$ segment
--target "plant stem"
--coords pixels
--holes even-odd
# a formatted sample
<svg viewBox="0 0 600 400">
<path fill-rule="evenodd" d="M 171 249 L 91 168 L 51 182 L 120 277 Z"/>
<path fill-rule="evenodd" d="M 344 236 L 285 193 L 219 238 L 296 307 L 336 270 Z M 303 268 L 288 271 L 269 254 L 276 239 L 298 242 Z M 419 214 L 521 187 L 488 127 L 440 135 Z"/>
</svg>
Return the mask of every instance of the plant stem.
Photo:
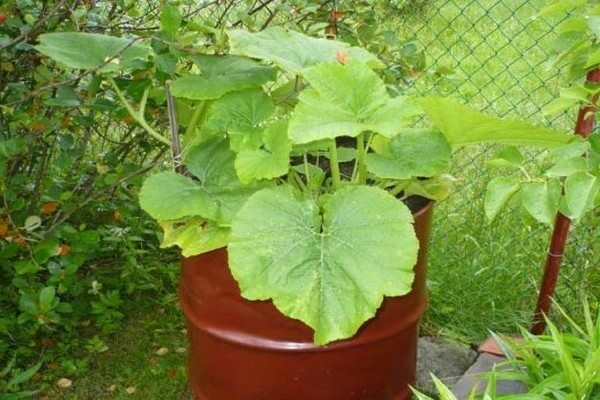
<svg viewBox="0 0 600 400">
<path fill-rule="evenodd" d="M 409 181 L 401 181 L 393 187 L 389 192 L 389 193 L 395 197 L 409 186 Z"/>
<path fill-rule="evenodd" d="M 303 155 L 304 166 L 304 170 L 306 178 L 307 183 L 309 183 L 311 178 L 308 166 L 308 159 L 306 154 Z"/>
<path fill-rule="evenodd" d="M 190 121 L 186 129 L 185 135 L 188 140 L 194 131 L 197 126 L 199 121 L 201 120 L 204 115 L 207 108 L 207 101 L 200 101 L 196 106 Z"/>
<path fill-rule="evenodd" d="M 367 178 L 367 172 L 365 160 L 367 150 L 365 146 L 364 139 L 364 133 L 360 133 L 357 138 L 357 156 L 355 166 L 357 170 L 358 178 L 358 184 L 366 184 Z"/>
<path fill-rule="evenodd" d="M 308 192 L 308 190 L 306 186 L 302 180 L 294 169 L 290 168 L 289 173 L 298 187 L 298 188 L 304 192 Z"/>
<path fill-rule="evenodd" d="M 335 190 L 339 188 L 341 184 L 341 176 L 338 161 L 337 147 L 336 144 L 335 139 L 331 139 L 329 150 L 330 165 L 333 185 L 333 189 Z"/>
<path fill-rule="evenodd" d="M 120 90 L 113 78 L 108 78 L 108 79 L 119 99 L 134 120 L 149 134 L 153 137 L 158 140 L 162 143 L 170 146 L 171 144 L 168 139 L 161 135 L 150 126 L 146 121 L 142 113 L 136 112 L 128 101 L 125 97 L 124 93 Z M 145 108 L 145 99 L 143 98 L 143 102 Z"/>
</svg>

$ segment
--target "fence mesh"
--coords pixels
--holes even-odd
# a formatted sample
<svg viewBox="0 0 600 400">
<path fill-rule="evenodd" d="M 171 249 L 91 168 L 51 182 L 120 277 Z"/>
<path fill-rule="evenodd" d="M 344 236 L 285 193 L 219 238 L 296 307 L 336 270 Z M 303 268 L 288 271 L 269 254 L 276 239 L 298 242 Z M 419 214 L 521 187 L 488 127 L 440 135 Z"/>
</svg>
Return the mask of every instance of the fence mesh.
<svg viewBox="0 0 600 400">
<path fill-rule="evenodd" d="M 438 0 L 428 2 L 417 10 L 383 18 L 383 24 L 403 38 L 415 40 L 424 50 L 428 61 L 427 70 L 433 77 L 436 70 L 451 70 L 445 78 L 416 80 L 411 90 L 421 95 L 436 94 L 453 96 L 487 113 L 503 117 L 518 118 L 568 131 L 573 130 L 574 112 L 547 118 L 542 112 L 543 107 L 557 96 L 560 87 L 566 85 L 559 70 L 552 66 L 552 40 L 558 20 L 549 20 L 535 17 L 546 0 Z M 458 179 L 454 193 L 449 199 L 437 205 L 430 257 L 431 316 L 438 327 L 445 322 L 453 329 L 449 334 L 462 335 L 461 326 L 468 321 L 472 325 L 473 317 L 465 315 L 464 310 L 478 310 L 482 315 L 480 327 L 469 326 L 469 330 L 478 329 L 483 337 L 487 329 L 507 331 L 518 314 L 523 324 L 529 323 L 535 302 L 552 228 L 533 223 L 528 224 L 514 211 L 505 212 L 492 224 L 487 224 L 483 215 L 484 172 L 483 161 L 495 149 L 482 147 L 475 151 L 460 150 L 454 157 L 453 174 Z M 597 221 L 588 221 L 579 225 L 572 231 L 557 294 L 558 300 L 577 313 L 579 294 L 584 289 L 589 295 L 598 295 L 600 290 L 598 246 L 599 231 Z M 530 165 L 535 168 L 536 154 L 532 152 Z"/>
</svg>

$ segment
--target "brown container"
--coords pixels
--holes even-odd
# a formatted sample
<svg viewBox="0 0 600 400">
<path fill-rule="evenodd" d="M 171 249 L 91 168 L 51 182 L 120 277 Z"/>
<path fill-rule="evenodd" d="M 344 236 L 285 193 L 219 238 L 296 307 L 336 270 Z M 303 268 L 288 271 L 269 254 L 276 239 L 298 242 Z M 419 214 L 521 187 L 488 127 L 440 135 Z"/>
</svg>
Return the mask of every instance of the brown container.
<svg viewBox="0 0 600 400">
<path fill-rule="evenodd" d="M 406 296 L 386 298 L 374 318 L 368 321 L 353 338 L 318 347 L 312 343 L 312 330 L 301 322 L 285 317 L 268 301 L 249 301 L 242 298 L 237 284 L 232 277 L 228 268 L 226 249 L 221 249 L 183 260 L 179 293 L 182 306 L 187 322 L 190 343 L 189 380 L 194 395 L 199 400 L 403 400 L 411 397 L 408 385 L 415 383 L 416 353 L 419 319 L 427 304 L 425 273 L 432 204 L 431 203 L 415 214 L 415 228 L 420 245 L 413 290 Z"/>
</svg>

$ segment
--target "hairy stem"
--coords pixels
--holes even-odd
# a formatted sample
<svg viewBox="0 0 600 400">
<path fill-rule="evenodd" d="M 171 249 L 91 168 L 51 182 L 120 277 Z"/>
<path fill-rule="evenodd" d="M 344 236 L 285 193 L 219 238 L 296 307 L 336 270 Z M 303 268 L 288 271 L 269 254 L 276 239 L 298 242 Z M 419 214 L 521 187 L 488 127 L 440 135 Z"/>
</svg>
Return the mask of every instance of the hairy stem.
<svg viewBox="0 0 600 400">
<path fill-rule="evenodd" d="M 148 124 L 145 119 L 141 113 L 135 111 L 129 102 L 125 97 L 124 93 L 120 90 L 113 78 L 108 78 L 111 85 L 115 91 L 119 99 L 133 119 L 149 134 L 156 139 L 162 143 L 170 146 L 171 144 L 169 140 L 165 137 L 161 135 Z"/>
<path fill-rule="evenodd" d="M 357 138 L 357 156 L 355 164 L 355 169 L 357 173 L 358 184 L 366 184 L 367 178 L 367 171 L 365 159 L 367 150 L 365 146 L 364 139 L 364 133 L 360 133 Z"/>
<path fill-rule="evenodd" d="M 193 113 L 190 121 L 186 129 L 185 136 L 189 139 L 193 133 L 197 126 L 199 121 L 201 120 L 204 115 L 207 108 L 207 101 L 200 101 L 196 106 Z"/>
<path fill-rule="evenodd" d="M 329 150 L 330 166 L 331 170 L 332 180 L 334 190 L 338 189 L 341 184 L 341 177 L 338 160 L 337 148 L 336 144 L 335 139 L 331 139 Z"/>
</svg>

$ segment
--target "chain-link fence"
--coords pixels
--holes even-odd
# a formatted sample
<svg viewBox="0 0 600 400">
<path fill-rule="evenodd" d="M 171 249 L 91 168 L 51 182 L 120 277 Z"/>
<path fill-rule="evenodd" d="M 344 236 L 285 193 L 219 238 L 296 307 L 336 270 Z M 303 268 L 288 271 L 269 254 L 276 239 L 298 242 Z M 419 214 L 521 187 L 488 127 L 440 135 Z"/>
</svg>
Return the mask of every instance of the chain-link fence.
<svg viewBox="0 0 600 400">
<path fill-rule="evenodd" d="M 567 84 L 561 78 L 561 72 L 552 65 L 552 42 L 555 27 L 560 21 L 536 17 L 546 0 L 434 0 L 418 9 L 384 21 L 387 27 L 406 39 L 412 38 L 423 48 L 427 58 L 427 78 L 416 80 L 412 89 L 419 94 L 438 94 L 456 97 L 470 105 L 492 115 L 511 118 L 518 118 L 568 131 L 573 129 L 575 112 L 547 118 L 541 109 L 558 95 L 560 86 Z M 519 314 L 523 324 L 529 324 L 543 270 L 551 228 L 528 221 L 515 211 L 504 212 L 493 224 L 487 224 L 483 215 L 483 204 L 485 184 L 483 161 L 494 149 L 481 148 L 476 151 L 459 151 L 454 158 L 453 175 L 458 179 L 453 196 L 437 205 L 430 260 L 431 315 L 438 327 L 446 322 L 453 327 L 449 334 L 462 335 L 461 326 L 469 325 L 468 332 L 479 331 L 482 336 L 486 334 L 486 329 L 509 330 Z M 600 293 L 600 259 L 593 251 L 598 249 L 598 222 L 586 221 L 572 230 L 557 296 L 573 313 L 578 311 L 578 295 L 584 290 L 589 296 Z M 473 326 L 472 311 L 477 310 L 482 316 L 480 326 Z M 530 163 L 533 168 L 538 160 L 532 153 Z"/>
</svg>

